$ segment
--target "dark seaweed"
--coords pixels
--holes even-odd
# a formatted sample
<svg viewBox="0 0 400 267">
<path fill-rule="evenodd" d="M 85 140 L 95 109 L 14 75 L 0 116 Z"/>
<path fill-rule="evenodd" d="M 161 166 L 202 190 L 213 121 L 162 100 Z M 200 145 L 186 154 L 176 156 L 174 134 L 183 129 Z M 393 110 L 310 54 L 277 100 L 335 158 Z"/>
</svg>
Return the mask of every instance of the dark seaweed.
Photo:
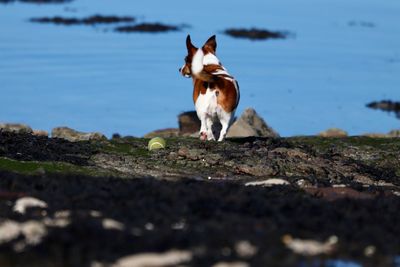
<svg viewBox="0 0 400 267">
<path fill-rule="evenodd" d="M 261 29 L 254 28 L 248 29 L 241 28 L 239 29 L 232 28 L 224 31 L 224 33 L 230 36 L 237 38 L 245 38 L 253 40 L 277 39 L 284 39 L 288 37 L 288 32 L 276 31 L 272 31 Z"/>
</svg>

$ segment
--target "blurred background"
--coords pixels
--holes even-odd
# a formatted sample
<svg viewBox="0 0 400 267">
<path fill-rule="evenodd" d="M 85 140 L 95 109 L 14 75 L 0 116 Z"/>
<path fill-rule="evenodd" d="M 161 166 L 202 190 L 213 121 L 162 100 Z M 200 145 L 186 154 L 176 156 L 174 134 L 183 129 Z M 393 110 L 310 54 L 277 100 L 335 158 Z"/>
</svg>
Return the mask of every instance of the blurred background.
<svg viewBox="0 0 400 267">
<path fill-rule="evenodd" d="M 157 129 L 177 126 L 177 115 L 181 112 L 195 109 L 192 102 L 192 81 L 181 76 L 178 71 L 186 54 L 185 39 L 190 32 L 193 42 L 199 46 L 211 35 L 217 34 L 218 56 L 226 68 L 240 82 L 241 100 L 236 116 L 247 107 L 253 107 L 281 136 L 310 135 L 332 127 L 342 128 L 353 135 L 369 132 L 386 132 L 399 127 L 399 121 L 394 114 L 387 114 L 366 108 L 367 103 L 384 99 L 400 100 L 400 4 L 399 0 L 297 0 L 197 1 L 159 0 L 134 1 L 126 0 L 78 0 L 55 3 L 32 3 L 28 1 L 1 0 L 0 8 L 0 122 L 18 122 L 49 131 L 56 126 L 67 126 L 82 131 L 98 131 L 110 136 L 114 133 L 138 136 Z M 32 18 L 55 17 L 83 19 L 96 14 L 135 17 L 135 22 L 66 25 L 31 22 Z M 260 40 L 238 39 L 223 33 L 227 28 L 253 28 L 288 32 L 287 38 Z M 116 27 L 156 22 L 178 27 L 178 31 L 153 33 L 115 31 Z"/>
</svg>

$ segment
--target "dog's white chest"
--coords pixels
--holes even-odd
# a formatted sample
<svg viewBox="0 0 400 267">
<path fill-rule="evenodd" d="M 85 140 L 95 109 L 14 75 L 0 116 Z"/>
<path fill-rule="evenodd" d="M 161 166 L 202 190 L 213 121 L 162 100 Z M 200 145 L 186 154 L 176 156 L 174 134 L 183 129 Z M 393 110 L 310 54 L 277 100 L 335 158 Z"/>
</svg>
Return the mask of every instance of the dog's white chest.
<svg viewBox="0 0 400 267">
<path fill-rule="evenodd" d="M 208 116 L 215 117 L 217 114 L 218 109 L 216 91 L 208 88 L 205 94 L 199 94 L 195 104 L 196 110 L 198 115 L 206 113 Z"/>
</svg>

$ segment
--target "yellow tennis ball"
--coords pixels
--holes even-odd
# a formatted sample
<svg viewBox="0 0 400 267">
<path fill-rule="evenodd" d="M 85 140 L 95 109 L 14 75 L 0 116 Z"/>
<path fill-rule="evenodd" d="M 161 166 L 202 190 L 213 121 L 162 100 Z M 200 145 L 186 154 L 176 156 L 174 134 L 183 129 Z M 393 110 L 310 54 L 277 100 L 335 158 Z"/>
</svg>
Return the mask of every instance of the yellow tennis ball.
<svg viewBox="0 0 400 267">
<path fill-rule="evenodd" d="M 155 137 L 151 139 L 148 144 L 148 150 L 163 149 L 166 147 L 166 143 L 165 139 L 164 139 L 160 137 Z"/>
</svg>

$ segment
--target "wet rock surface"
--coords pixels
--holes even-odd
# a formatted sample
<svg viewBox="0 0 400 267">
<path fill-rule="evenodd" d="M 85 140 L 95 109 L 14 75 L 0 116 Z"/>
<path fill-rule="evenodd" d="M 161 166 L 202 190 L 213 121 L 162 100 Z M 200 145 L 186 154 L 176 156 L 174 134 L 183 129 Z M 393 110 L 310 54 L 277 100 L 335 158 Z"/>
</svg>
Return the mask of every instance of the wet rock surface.
<svg viewBox="0 0 400 267">
<path fill-rule="evenodd" d="M 231 29 L 226 29 L 224 32 L 225 34 L 236 38 L 245 38 L 253 40 L 257 40 L 276 39 L 285 39 L 289 36 L 289 32 L 276 31 L 272 31 L 263 29 L 253 28 L 249 29 L 241 28 L 229 28 Z"/>
<path fill-rule="evenodd" d="M 63 139 L 49 138 L 46 136 L 38 136 L 27 134 L 15 134 L 13 133 L 0 131 L 0 157 L 4 157 L 17 160 L 26 161 L 60 161 L 80 165 L 84 165 L 88 164 L 88 160 L 94 152 L 94 148 L 87 143 L 72 143 Z"/>
<path fill-rule="evenodd" d="M 136 138 L 116 138 L 110 141 L 92 141 L 72 143 L 64 140 L 21 134 L 0 132 L 0 163 L 21 158 L 20 164 L 36 164 L 39 169 L 42 162 L 55 160 L 84 165 L 107 175 L 87 175 L 74 173 L 73 167 L 64 172 L 21 172 L 20 167 L 4 169 L 4 164 L 0 164 L 0 232 L 5 229 L 10 233 L 0 238 L 0 266 L 62 266 L 103 266 L 117 266 L 134 262 L 149 262 L 149 256 L 186 266 L 211 266 L 220 264 L 239 263 L 244 266 L 296 266 L 314 260 L 322 262 L 329 259 L 353 260 L 369 266 L 395 266 L 394 256 L 400 253 L 400 218 L 397 213 L 400 208 L 400 140 L 359 137 L 333 138 L 311 137 L 277 138 L 251 138 L 229 139 L 225 142 L 203 142 L 190 138 L 168 138 L 166 149 L 149 152 L 146 148 L 148 139 Z M 16 204 L 29 197 L 42 205 L 26 205 L 23 214 L 15 211 Z M 85 160 L 74 162 L 70 155 L 86 156 Z M 323 247 L 333 236 L 336 242 L 327 249 Z M 306 248 L 314 245 L 312 252 Z"/>
</svg>

